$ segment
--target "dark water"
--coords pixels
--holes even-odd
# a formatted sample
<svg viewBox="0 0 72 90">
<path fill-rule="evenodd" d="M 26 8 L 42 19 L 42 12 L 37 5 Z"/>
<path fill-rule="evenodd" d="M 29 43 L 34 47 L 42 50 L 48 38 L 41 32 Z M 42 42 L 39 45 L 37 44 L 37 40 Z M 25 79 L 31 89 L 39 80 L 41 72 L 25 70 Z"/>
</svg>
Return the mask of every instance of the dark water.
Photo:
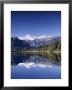
<svg viewBox="0 0 72 90">
<path fill-rule="evenodd" d="M 11 64 L 11 78 L 14 79 L 60 79 L 61 77 L 61 58 L 60 54 L 51 54 L 53 53 L 49 54 L 45 52 L 31 53 L 32 52 L 28 53 L 12 53 L 12 54 L 11 58 L 12 56 Z"/>
</svg>

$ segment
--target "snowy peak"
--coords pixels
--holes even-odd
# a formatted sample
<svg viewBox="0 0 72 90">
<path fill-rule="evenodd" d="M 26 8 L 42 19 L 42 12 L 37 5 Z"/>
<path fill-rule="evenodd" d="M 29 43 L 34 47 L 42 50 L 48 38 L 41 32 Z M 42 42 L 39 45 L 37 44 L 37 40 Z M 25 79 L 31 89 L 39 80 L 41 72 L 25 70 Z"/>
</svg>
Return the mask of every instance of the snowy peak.
<svg viewBox="0 0 72 90">
<path fill-rule="evenodd" d="M 27 35 L 23 37 L 19 37 L 20 40 L 32 40 L 30 41 L 37 39 L 46 39 L 46 37 L 49 41 L 50 40 L 54 37 L 53 36 L 47 35 L 35 36 L 29 35 Z"/>
<path fill-rule="evenodd" d="M 34 40 L 34 37 L 30 35 L 27 35 L 23 37 L 19 37 L 19 39 L 24 40 Z"/>
<path fill-rule="evenodd" d="M 61 37 L 59 36 L 55 36 L 45 35 L 35 36 L 31 35 L 27 35 L 23 37 L 19 37 L 19 39 L 23 41 L 23 40 L 27 42 L 27 44 L 28 42 L 30 46 L 33 47 L 37 47 L 43 45 L 49 45 L 55 43 L 56 43 L 56 42 L 61 40 Z"/>
<path fill-rule="evenodd" d="M 31 47 L 32 47 L 32 48 L 46 45 L 50 45 L 56 43 L 57 42 L 61 42 L 61 37 L 59 36 L 54 36 L 56 37 L 48 35 L 35 36 L 27 35 L 23 37 L 17 37 L 19 38 L 13 37 L 12 40 L 13 41 L 12 45 L 17 46 L 24 47 L 28 47 L 26 46 Z"/>
</svg>

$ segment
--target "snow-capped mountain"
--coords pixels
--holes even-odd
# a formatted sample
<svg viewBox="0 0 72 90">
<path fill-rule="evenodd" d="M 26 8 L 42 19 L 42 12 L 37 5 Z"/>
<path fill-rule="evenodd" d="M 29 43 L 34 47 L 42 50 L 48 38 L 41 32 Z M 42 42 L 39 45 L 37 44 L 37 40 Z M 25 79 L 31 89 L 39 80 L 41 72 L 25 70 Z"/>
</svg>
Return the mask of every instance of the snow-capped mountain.
<svg viewBox="0 0 72 90">
<path fill-rule="evenodd" d="M 29 43 L 31 47 L 37 47 L 43 45 L 49 45 L 55 43 L 56 43 L 56 42 L 61 40 L 61 37 L 59 36 L 54 37 L 49 35 L 46 35 L 36 36 L 27 35 L 23 37 L 19 37 L 20 40 L 24 40 L 28 43 Z"/>
<path fill-rule="evenodd" d="M 27 35 L 23 37 L 17 37 L 21 40 L 30 40 L 30 41 L 35 39 L 35 36 Z"/>
<path fill-rule="evenodd" d="M 61 37 L 60 36 L 56 36 L 56 37 L 51 36 L 47 35 L 49 36 L 45 35 L 37 36 L 26 35 L 25 37 L 12 37 L 11 40 L 11 46 L 14 47 L 24 47 L 29 48 L 38 47 L 42 45 L 50 45 L 55 43 L 59 41 L 61 41 Z"/>
<path fill-rule="evenodd" d="M 27 35 L 23 37 L 17 37 L 21 40 L 30 40 L 31 41 L 37 39 L 43 39 L 48 38 L 46 39 L 50 40 L 54 37 L 53 36 L 45 35 L 37 36 Z"/>
</svg>

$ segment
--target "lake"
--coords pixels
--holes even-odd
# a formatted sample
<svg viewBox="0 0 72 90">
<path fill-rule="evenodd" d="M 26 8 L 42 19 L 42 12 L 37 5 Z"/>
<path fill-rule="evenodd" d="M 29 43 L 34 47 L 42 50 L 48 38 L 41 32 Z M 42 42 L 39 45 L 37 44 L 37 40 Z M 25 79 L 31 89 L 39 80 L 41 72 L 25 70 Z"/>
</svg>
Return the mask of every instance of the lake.
<svg viewBox="0 0 72 90">
<path fill-rule="evenodd" d="M 11 79 L 61 79 L 61 56 L 62 55 L 58 54 L 43 52 L 25 52 L 21 53 L 20 51 L 20 53 L 14 52 L 12 52 L 11 57 Z"/>
</svg>

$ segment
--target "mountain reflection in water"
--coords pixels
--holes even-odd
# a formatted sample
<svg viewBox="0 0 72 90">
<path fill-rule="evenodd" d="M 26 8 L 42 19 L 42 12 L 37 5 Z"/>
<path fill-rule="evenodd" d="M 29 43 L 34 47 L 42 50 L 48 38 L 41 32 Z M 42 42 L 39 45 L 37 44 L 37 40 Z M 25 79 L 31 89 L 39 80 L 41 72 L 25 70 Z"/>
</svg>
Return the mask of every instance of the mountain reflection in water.
<svg viewBox="0 0 72 90">
<path fill-rule="evenodd" d="M 56 54 L 44 52 L 30 52 L 20 53 L 12 52 L 11 59 L 11 64 L 12 68 L 11 69 L 11 78 L 14 79 L 60 79 L 61 77 L 61 56 L 60 54 Z"/>
</svg>

